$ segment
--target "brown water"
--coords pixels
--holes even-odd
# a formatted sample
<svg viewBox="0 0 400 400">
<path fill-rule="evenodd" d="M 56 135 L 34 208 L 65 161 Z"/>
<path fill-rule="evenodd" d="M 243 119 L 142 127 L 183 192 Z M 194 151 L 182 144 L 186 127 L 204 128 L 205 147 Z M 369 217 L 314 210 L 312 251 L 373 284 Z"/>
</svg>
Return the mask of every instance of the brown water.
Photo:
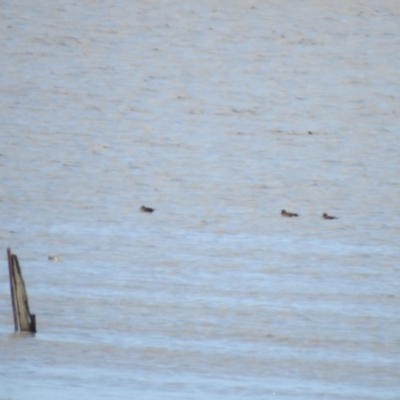
<svg viewBox="0 0 400 400">
<path fill-rule="evenodd" d="M 0 400 L 88 398 L 92 399 L 399 399 L 400 393 L 399 197 L 400 10 L 396 1 L 347 2 L 343 1 L 162 1 L 138 2 L 7 2 L 1 5 L 0 183 L 1 246 L 5 255 L 0 275 Z M 37 314 L 38 333 L 34 337 L 13 333 L 6 255 L 9 246 L 19 257 L 33 312 Z M 299 212 L 300 218 L 281 218 L 280 209 Z M 340 217 L 336 221 L 321 220 L 323 211 Z M 156 208 L 153 214 L 138 212 L 142 204 Z M 58 255 L 59 262 L 48 262 L 48 255 Z"/>
</svg>

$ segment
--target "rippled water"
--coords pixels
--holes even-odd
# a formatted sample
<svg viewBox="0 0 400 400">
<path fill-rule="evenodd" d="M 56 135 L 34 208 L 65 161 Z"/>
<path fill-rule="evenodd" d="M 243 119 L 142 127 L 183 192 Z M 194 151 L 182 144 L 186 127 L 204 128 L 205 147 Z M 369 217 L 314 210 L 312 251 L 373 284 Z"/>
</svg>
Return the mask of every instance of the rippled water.
<svg viewBox="0 0 400 400">
<path fill-rule="evenodd" d="M 31 2 L 19 1 L 1 5 L 0 154 L 3 267 L 0 276 L 0 400 L 89 398 L 194 399 L 399 399 L 400 393 L 399 197 L 400 12 L 396 1 L 347 2 L 343 1 L 204 1 Z M 37 314 L 37 335 L 14 334 L 5 251 L 8 246 L 19 256 L 32 311 Z M 281 218 L 281 208 L 300 213 L 300 218 Z M 340 217 L 336 221 L 321 220 L 323 211 Z M 142 204 L 156 208 L 152 214 L 138 212 Z M 58 255 L 59 262 L 48 262 L 48 255 Z"/>
</svg>

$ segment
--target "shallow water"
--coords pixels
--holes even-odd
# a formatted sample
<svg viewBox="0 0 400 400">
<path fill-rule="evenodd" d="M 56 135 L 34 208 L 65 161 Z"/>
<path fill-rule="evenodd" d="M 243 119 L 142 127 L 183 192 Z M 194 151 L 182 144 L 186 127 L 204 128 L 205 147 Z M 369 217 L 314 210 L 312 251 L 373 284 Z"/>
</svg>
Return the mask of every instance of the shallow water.
<svg viewBox="0 0 400 400">
<path fill-rule="evenodd" d="M 346 2 L 340 1 L 244 2 L 130 2 L 14 2 L 1 6 L 0 145 L 1 190 L 0 209 L 3 221 L 0 243 L 18 254 L 29 296 L 31 311 L 37 314 L 37 335 L 12 334 L 13 327 L 6 260 L 0 271 L 0 400 L 103 398 L 180 399 L 398 399 L 400 394 L 399 241 L 398 201 L 400 193 L 399 95 L 400 91 L 399 12 L 395 1 Z M 281 218 L 281 208 L 300 213 L 300 218 Z M 340 217 L 336 221 L 321 220 L 323 211 Z M 142 204 L 156 208 L 152 214 L 138 212 Z M 48 255 L 58 255 L 59 262 L 48 262 Z"/>
</svg>

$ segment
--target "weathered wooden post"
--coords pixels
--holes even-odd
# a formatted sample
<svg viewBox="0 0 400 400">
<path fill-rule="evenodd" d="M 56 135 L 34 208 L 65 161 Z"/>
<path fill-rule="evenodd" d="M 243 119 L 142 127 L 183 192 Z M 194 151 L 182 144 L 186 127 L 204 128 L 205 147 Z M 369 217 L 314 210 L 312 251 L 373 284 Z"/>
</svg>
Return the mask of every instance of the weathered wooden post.
<svg viewBox="0 0 400 400">
<path fill-rule="evenodd" d="M 36 319 L 34 314 L 30 314 L 28 300 L 24 282 L 18 260 L 17 256 L 12 254 L 10 248 L 8 248 L 7 252 L 9 268 L 11 297 L 13 310 L 15 332 L 16 331 L 26 331 L 36 333 Z"/>
<path fill-rule="evenodd" d="M 17 307 L 16 302 L 17 304 L 15 289 L 14 280 L 15 282 L 12 264 L 12 255 L 10 247 L 9 249 L 8 247 L 7 252 L 9 270 L 10 288 L 12 305 L 14 322 L 15 331 L 18 331 L 19 327 L 17 311 Z"/>
</svg>

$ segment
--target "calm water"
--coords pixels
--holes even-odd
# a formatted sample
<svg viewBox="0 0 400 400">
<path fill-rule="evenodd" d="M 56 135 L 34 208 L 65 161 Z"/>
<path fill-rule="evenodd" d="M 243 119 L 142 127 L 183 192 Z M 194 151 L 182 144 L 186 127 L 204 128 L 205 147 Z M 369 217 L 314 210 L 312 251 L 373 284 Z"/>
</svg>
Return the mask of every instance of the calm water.
<svg viewBox="0 0 400 400">
<path fill-rule="evenodd" d="M 400 140 L 400 11 L 397 1 L 202 1 L 30 2 L 21 0 L 0 5 L 0 123 L 0 212 L 2 224 L 0 242 L 4 257 L 0 278 L 0 400 L 99 399 L 400 399 L 400 277 L 399 256 Z M 34 337 L 13 333 L 6 255 L 7 246 L 19 256 L 33 314 L 37 314 L 38 333 Z M 280 209 L 299 212 L 300 218 L 281 218 Z M 323 211 L 340 217 L 336 221 L 321 220 Z M 142 204 L 156 208 L 153 214 L 138 212 Z M 48 255 L 58 255 L 59 262 L 48 262 Z"/>
</svg>

